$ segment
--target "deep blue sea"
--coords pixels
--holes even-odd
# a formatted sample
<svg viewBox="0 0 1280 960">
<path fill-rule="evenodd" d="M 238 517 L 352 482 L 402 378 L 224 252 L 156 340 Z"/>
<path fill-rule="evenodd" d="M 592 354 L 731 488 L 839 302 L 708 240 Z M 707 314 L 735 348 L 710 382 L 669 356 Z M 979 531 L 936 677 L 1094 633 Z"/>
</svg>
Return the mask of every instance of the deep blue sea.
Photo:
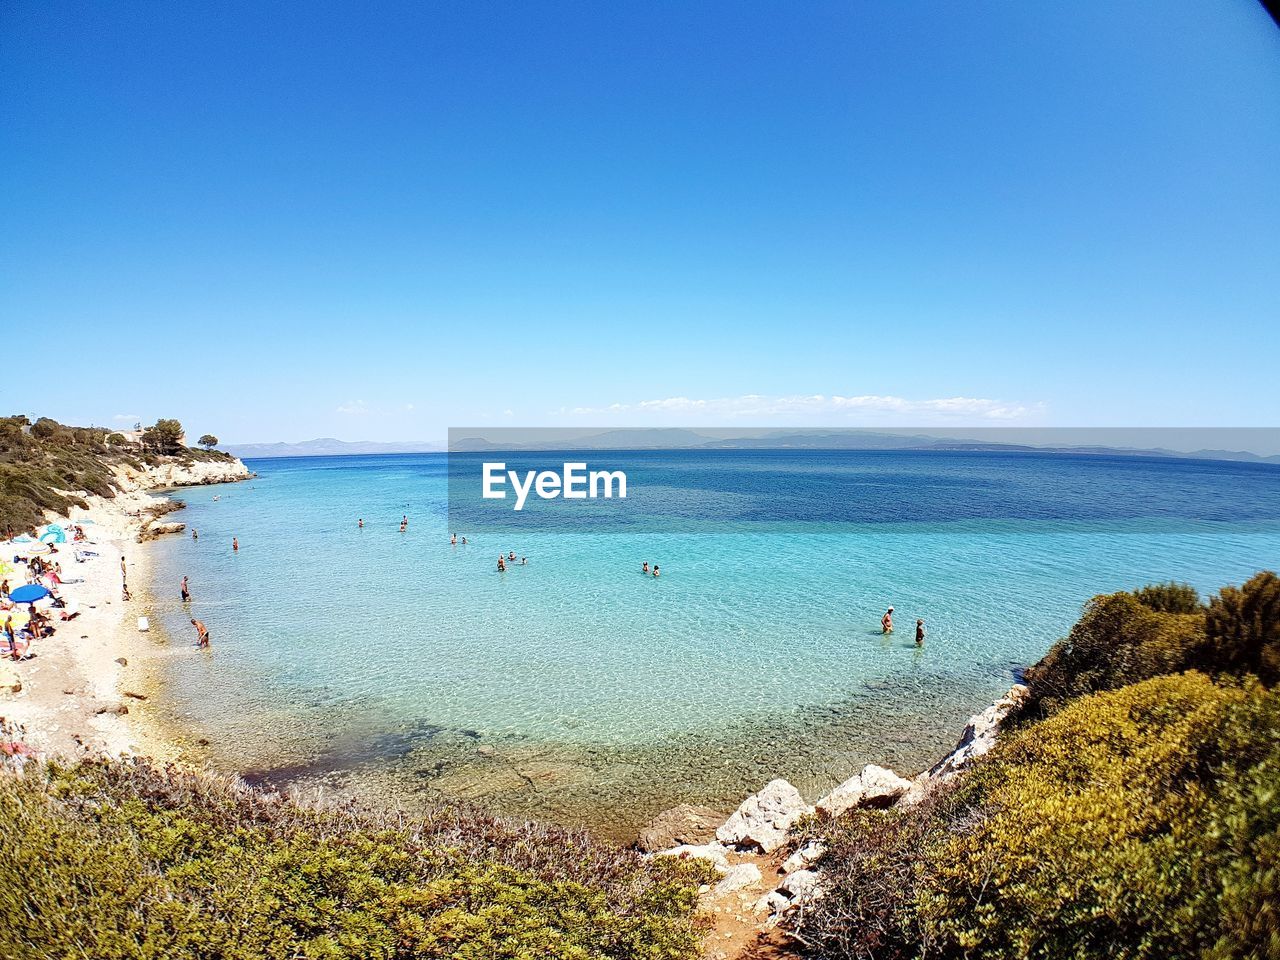
<svg viewBox="0 0 1280 960">
<path fill-rule="evenodd" d="M 946 452 L 717 451 L 591 454 L 629 471 L 629 499 L 605 505 L 547 501 L 517 518 L 472 512 L 473 502 L 451 504 L 445 454 L 253 460 L 254 481 L 177 492 L 189 507 L 175 516 L 200 533 L 154 544 L 158 645 L 170 709 L 198 756 L 265 781 L 360 792 L 410 805 L 443 797 L 472 799 L 504 811 L 589 824 L 621 837 L 657 811 L 682 801 L 729 807 L 772 776 L 787 776 L 812 797 L 874 760 L 913 773 L 949 747 L 965 723 L 1065 634 L 1091 595 L 1175 578 L 1206 593 L 1280 563 L 1280 467 L 1157 458 Z M 214 642 L 198 651 L 177 586 L 185 574 Z M 510 551 L 529 559 L 499 575 L 495 558 Z M 894 607 L 897 632 L 882 636 L 879 616 Z M 523 453 L 503 458 L 515 464 L 557 458 Z M 478 468 L 481 458 L 454 457 L 454 470 Z M 926 620 L 926 644 L 912 642 L 916 618 Z M 645 560 L 662 566 L 660 580 L 640 574 Z"/>
</svg>

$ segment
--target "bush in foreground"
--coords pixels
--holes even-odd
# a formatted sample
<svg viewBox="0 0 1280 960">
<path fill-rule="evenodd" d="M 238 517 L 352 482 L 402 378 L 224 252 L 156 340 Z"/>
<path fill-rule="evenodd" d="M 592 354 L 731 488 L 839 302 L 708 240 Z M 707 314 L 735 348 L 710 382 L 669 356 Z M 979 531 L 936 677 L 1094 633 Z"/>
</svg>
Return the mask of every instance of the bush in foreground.
<svg viewBox="0 0 1280 960">
<path fill-rule="evenodd" d="M 806 918 L 801 933 L 827 957 L 1041 958 L 1280 958 L 1280 694 L 1254 682 L 1217 684 L 1204 675 L 1192 673 L 1158 678 L 1078 700 L 1053 717 L 1017 732 L 971 770 L 956 787 L 916 810 L 862 813 L 827 827 L 827 894 Z"/>
<path fill-rule="evenodd" d="M 30 766 L 24 776 L 0 775 L 0 956 L 8 958 L 266 958 L 575 958 L 692 958 L 698 956 L 697 886 L 706 879 L 702 865 L 666 859 L 650 863 L 574 832 L 529 826 L 515 827 L 481 815 L 446 810 L 420 821 L 310 810 L 203 775 L 135 763 L 83 764 L 73 768 Z"/>
<path fill-rule="evenodd" d="M 1250 673 L 1269 685 L 1280 679 L 1280 576 L 1264 570 L 1239 587 L 1225 587 L 1204 607 L 1192 589 L 1182 584 L 1165 584 L 1096 597 L 1086 605 L 1083 615 L 1066 638 L 1057 642 L 1040 662 L 1026 672 L 1031 693 L 1021 711 L 1020 721 L 1048 717 L 1076 698 L 1092 693 L 1115 689 L 1153 677 L 1192 670 L 1218 676 L 1240 677 Z"/>
</svg>

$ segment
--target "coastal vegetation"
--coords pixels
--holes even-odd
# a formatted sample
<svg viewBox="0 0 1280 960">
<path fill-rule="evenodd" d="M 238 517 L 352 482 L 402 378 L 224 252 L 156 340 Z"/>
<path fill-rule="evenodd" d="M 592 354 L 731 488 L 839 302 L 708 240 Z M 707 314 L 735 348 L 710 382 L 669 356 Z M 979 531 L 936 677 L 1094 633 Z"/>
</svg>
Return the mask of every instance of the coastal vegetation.
<svg viewBox="0 0 1280 960">
<path fill-rule="evenodd" d="M 1094 598 L 1076 626 L 1026 677 L 1031 690 L 1013 733 L 956 780 L 916 806 L 860 811 L 814 828 L 825 842 L 825 894 L 803 917 L 798 934 L 821 956 L 855 958 L 1177 958 L 1280 957 L 1280 689 L 1273 689 L 1280 615 L 1280 577 L 1262 572 L 1240 587 L 1226 587 L 1205 606 L 1176 584 Z"/>
<path fill-rule="evenodd" d="M 43 522 L 45 510 L 64 515 L 72 506 L 84 506 L 83 495 L 93 494 L 109 499 L 119 490 L 115 470 L 122 465 L 138 469 L 170 459 L 180 462 L 199 460 L 233 460 L 221 451 L 191 448 L 181 445 L 182 427 L 178 420 L 162 419 L 142 433 L 138 443 L 130 443 L 124 435 L 104 428 L 68 426 L 43 416 L 33 423 L 23 415 L 0 418 L 0 534 L 7 536 L 33 530 Z"/>
<path fill-rule="evenodd" d="M 0 957 L 126 959 L 214 956 L 225 960 L 447 957 L 465 960 L 538 957 L 680 960 L 699 956 L 698 887 L 711 876 L 705 863 L 666 858 L 651 861 L 570 830 L 500 821 L 463 807 L 447 807 L 418 820 L 362 811 L 311 809 L 223 778 L 136 761 L 86 762 L 69 767 L 29 761 L 21 773 L 0 776 L 0 929 Z"/>
</svg>

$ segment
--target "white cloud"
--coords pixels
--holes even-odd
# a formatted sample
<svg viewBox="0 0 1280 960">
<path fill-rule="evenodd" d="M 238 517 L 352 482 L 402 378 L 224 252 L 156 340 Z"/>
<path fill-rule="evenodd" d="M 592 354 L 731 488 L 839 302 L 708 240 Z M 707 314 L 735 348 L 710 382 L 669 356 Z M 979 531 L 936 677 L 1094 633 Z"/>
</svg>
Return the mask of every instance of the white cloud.
<svg viewBox="0 0 1280 960">
<path fill-rule="evenodd" d="M 350 400 L 336 407 L 335 412 L 346 415 L 364 415 L 370 412 L 366 403 L 362 400 Z"/>
<path fill-rule="evenodd" d="M 117 414 L 112 417 L 113 421 L 122 422 L 133 423 L 141 421 L 141 416 L 136 414 Z"/>
<path fill-rule="evenodd" d="M 926 399 L 879 395 L 850 396 L 815 394 L 774 395 L 747 394 L 734 397 L 709 398 L 671 397 L 596 407 L 561 408 L 560 416 L 638 419 L 687 420 L 722 423 L 737 420 L 758 421 L 781 420 L 795 421 L 834 420 L 877 421 L 895 420 L 905 425 L 943 421 L 1014 422 L 1033 417 L 1043 412 L 1043 403 L 1025 403 L 964 396 Z"/>
</svg>

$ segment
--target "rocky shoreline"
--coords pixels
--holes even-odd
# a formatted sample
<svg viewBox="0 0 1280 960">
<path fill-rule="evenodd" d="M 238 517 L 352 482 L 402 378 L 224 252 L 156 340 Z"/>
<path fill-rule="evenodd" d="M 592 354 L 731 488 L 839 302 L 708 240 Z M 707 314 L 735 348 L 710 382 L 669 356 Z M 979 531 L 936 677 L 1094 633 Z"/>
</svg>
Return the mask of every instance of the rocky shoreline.
<svg viewBox="0 0 1280 960">
<path fill-rule="evenodd" d="M 810 840 L 788 851 L 793 828 L 807 817 L 831 819 L 857 809 L 884 809 L 917 804 L 995 746 L 1007 716 L 1028 695 L 1028 687 L 1016 683 L 1004 696 L 970 719 L 955 747 L 935 765 L 910 780 L 872 763 L 810 805 L 786 779 L 775 779 L 746 799 L 728 819 L 718 825 L 713 811 L 692 807 L 677 807 L 662 814 L 641 834 L 640 845 L 649 855 L 702 859 L 712 863 L 722 878 L 702 891 L 712 914 L 731 918 L 739 925 L 768 930 L 822 896 L 821 841 Z M 725 939 L 734 939 L 733 931 L 724 931 Z"/>
</svg>

